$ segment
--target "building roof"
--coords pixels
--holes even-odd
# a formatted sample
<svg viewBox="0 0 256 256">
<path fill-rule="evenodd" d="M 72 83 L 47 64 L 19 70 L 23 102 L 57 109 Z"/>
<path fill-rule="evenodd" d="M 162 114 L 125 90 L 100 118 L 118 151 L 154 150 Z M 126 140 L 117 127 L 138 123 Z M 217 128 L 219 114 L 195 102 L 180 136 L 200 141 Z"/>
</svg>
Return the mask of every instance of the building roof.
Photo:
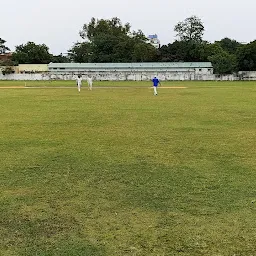
<svg viewBox="0 0 256 256">
<path fill-rule="evenodd" d="M 12 55 L 12 53 L 10 52 L 6 53 L 1 53 L 0 56 L 0 60 L 4 60 L 11 59 Z"/>
<path fill-rule="evenodd" d="M 125 69 L 155 69 L 159 69 L 180 68 L 212 68 L 212 66 L 211 62 L 161 62 L 147 63 L 143 62 L 145 63 L 52 63 L 48 64 L 48 68 L 51 69 L 57 69 L 61 68 L 70 69 Z"/>
</svg>

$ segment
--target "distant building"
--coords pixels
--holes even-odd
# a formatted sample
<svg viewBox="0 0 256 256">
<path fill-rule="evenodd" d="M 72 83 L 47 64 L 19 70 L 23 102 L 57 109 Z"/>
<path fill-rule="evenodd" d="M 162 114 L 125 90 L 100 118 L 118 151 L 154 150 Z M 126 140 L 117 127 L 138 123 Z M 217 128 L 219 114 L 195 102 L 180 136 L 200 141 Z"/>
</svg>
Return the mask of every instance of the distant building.
<svg viewBox="0 0 256 256">
<path fill-rule="evenodd" d="M 3 53 L 5 54 L 0 54 L 0 61 L 2 61 L 11 60 L 12 56 L 12 53 Z"/>
<path fill-rule="evenodd" d="M 48 64 L 19 64 L 18 69 L 19 69 L 19 73 L 41 73 L 48 72 Z"/>
<path fill-rule="evenodd" d="M 193 72 L 205 74 L 208 73 L 212 74 L 213 68 L 211 62 L 153 62 L 141 63 L 136 63 L 52 63 L 48 64 L 48 68 L 49 72 L 59 74 L 73 73 L 94 72 L 119 72 L 117 71 L 126 72 L 170 72 Z"/>
<path fill-rule="evenodd" d="M 54 80 L 59 74 L 61 78 L 64 74 L 66 80 L 71 79 L 72 76 L 80 74 L 86 77 L 89 75 L 94 77 L 95 80 L 150 80 L 153 76 L 157 75 L 161 80 L 206 80 L 213 75 L 213 65 L 209 62 L 157 62 L 155 63 L 50 63 L 48 67 L 50 75 L 52 75 Z"/>
<path fill-rule="evenodd" d="M 148 38 L 149 43 L 153 45 L 154 47 L 158 49 L 159 47 L 160 49 L 160 40 L 159 40 L 157 35 L 155 34 L 153 35 L 149 35 Z"/>
</svg>

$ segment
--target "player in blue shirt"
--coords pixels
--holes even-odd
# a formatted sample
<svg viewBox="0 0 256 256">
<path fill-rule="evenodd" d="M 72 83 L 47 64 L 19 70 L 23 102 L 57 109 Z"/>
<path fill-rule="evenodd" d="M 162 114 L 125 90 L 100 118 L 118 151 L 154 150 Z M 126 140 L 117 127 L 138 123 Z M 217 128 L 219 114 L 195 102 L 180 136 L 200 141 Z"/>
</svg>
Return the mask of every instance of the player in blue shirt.
<svg viewBox="0 0 256 256">
<path fill-rule="evenodd" d="M 157 93 L 157 88 L 159 84 L 161 85 L 160 81 L 156 76 L 152 79 L 154 90 L 154 94 L 156 97 Z"/>
</svg>

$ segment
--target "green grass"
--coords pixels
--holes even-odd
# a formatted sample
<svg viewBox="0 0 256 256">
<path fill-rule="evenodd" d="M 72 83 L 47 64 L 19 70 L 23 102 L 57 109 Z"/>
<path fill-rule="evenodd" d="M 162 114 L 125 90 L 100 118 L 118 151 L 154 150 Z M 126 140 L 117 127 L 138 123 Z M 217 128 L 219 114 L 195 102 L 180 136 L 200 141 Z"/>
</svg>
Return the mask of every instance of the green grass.
<svg viewBox="0 0 256 256">
<path fill-rule="evenodd" d="M 76 82 L 74 81 L 52 80 L 50 81 L 14 81 L 0 80 L 0 88 L 3 87 L 54 87 L 76 87 Z M 200 86 L 205 86 L 203 87 L 221 85 L 221 87 L 226 86 L 238 86 L 255 85 L 256 81 L 228 81 L 224 82 L 208 81 L 162 81 L 162 86 L 172 87 L 175 86 L 186 86 L 184 87 L 191 86 L 195 87 Z M 93 86 L 96 87 L 150 87 L 152 83 L 149 81 L 94 81 Z M 83 80 L 83 85 L 86 89 L 87 85 L 87 82 Z"/>
<path fill-rule="evenodd" d="M 111 83 L 102 81 L 99 86 L 128 85 L 132 88 L 98 88 L 91 92 L 85 89 L 79 94 L 76 89 L 47 88 L 22 90 L 18 89 L 0 89 L 0 201 L 0 255 L 8 256 L 95 255 L 107 256 L 118 255 L 223 256 L 236 255 L 243 256 L 256 255 L 256 138 L 256 82 L 165 82 L 165 86 L 186 85 L 187 89 L 159 89 L 159 94 L 156 98 L 146 82 L 136 83 L 143 88 L 133 88 L 134 82 Z M 1 81 L 0 86 L 19 86 L 23 83 Z M 52 86 L 71 85 L 71 82 L 54 82 Z"/>
<path fill-rule="evenodd" d="M 55 81 L 49 80 L 51 81 L 0 81 L 0 87 L 16 86 L 25 87 L 23 86 L 30 87 L 76 87 L 76 81 L 72 81 L 54 80 Z M 94 86 L 103 87 L 110 87 L 108 86 L 121 87 L 133 86 L 138 87 L 136 86 L 142 87 L 149 86 L 151 83 L 147 81 L 141 82 L 136 81 L 132 82 L 128 81 L 94 81 Z M 84 81 L 83 82 L 84 87 L 87 87 L 87 83 L 88 82 Z"/>
</svg>

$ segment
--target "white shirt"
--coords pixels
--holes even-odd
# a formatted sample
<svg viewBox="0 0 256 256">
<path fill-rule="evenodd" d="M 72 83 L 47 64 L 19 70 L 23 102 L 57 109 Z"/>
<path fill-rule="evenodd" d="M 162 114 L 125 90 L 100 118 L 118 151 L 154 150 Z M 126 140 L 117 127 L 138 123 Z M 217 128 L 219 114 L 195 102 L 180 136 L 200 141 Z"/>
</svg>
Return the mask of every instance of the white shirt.
<svg viewBox="0 0 256 256">
<path fill-rule="evenodd" d="M 93 81 L 92 78 L 88 77 L 87 80 L 88 84 L 92 84 Z"/>
<path fill-rule="evenodd" d="M 79 77 L 75 80 L 77 81 L 77 85 L 81 85 L 82 83 L 82 78 L 79 78 Z"/>
</svg>

